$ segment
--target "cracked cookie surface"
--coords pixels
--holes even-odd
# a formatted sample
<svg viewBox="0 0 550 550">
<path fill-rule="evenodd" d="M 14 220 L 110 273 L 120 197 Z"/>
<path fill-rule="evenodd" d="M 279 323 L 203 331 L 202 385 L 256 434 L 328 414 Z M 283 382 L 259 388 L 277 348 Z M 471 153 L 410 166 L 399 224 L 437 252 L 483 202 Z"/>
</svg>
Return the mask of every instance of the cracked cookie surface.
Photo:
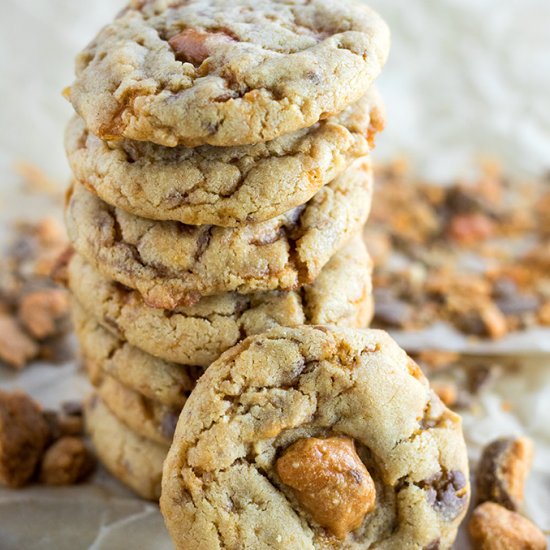
<svg viewBox="0 0 550 550">
<path fill-rule="evenodd" d="M 148 143 L 127 140 L 104 142 L 88 131 L 82 119 L 75 117 L 68 125 L 65 142 L 67 154 L 75 178 L 107 203 L 138 216 L 150 219 L 171 220 L 193 225 L 211 224 L 226 227 L 268 220 L 309 201 L 318 190 L 338 176 L 358 158 L 367 155 L 374 144 L 374 137 L 384 126 L 383 107 L 379 95 L 373 91 L 339 115 L 320 122 L 311 128 L 298 131 L 270 142 L 247 146 L 225 148 L 206 146 L 193 149 L 184 147 L 169 148 Z"/>
<path fill-rule="evenodd" d="M 97 394 L 113 415 L 135 433 L 160 444 L 169 445 L 172 441 L 181 408 L 169 407 L 159 402 L 152 400 L 122 384 L 116 379 L 107 375 L 102 379 L 97 388 Z"/>
<path fill-rule="evenodd" d="M 193 377 L 188 372 L 188 367 L 162 361 L 116 338 L 90 318 L 90 322 L 83 325 L 78 321 L 85 321 L 88 317 L 79 304 L 73 306 L 73 317 L 77 325 L 76 332 L 79 341 L 85 367 L 89 377 L 102 401 L 119 420 L 135 433 L 159 443 L 167 445 L 171 443 L 177 420 L 185 401 L 195 385 L 195 381 L 204 370 L 196 367 Z"/>
<path fill-rule="evenodd" d="M 443 405 L 418 367 L 384 331 L 322 327 L 279 328 L 247 339 L 227 352 L 207 369 L 182 410 L 172 445 L 164 466 L 161 508 L 176 548 L 273 549 L 344 549 L 451 548 L 459 524 L 466 511 L 469 499 L 468 465 L 460 418 Z M 362 505 L 349 511 L 349 499 Z M 317 500 L 307 494 L 319 487 Z"/>
<path fill-rule="evenodd" d="M 103 139 L 127 138 L 170 146 L 181 144 L 192 147 L 202 145 L 229 146 L 263 142 L 311 125 L 343 109 L 360 98 L 380 72 L 389 51 L 389 31 L 380 17 L 363 3 L 352 0 L 291 0 L 244 0 L 146 1 L 134 0 L 113 22 L 105 27 L 77 58 L 75 82 L 67 92 L 68 97 L 91 131 Z"/>
<path fill-rule="evenodd" d="M 110 206 L 78 184 L 70 192 L 65 214 L 69 236 L 77 252 L 106 276 L 140 292 L 147 303 L 153 307 L 172 309 L 197 302 L 201 297 L 235 291 L 243 294 L 271 290 L 291 290 L 313 282 L 336 251 L 361 229 L 368 216 L 372 194 L 372 172 L 368 160 L 363 160 L 322 189 L 306 204 L 265 222 L 234 228 L 223 228 L 215 226 L 189 226 L 176 222 L 147 220 Z"/>
<path fill-rule="evenodd" d="M 274 291 L 244 295 L 234 293 L 204 298 L 193 306 L 167 311 L 146 306 L 140 294 L 105 278 L 76 254 L 68 265 L 69 287 L 82 307 L 104 327 L 118 337 L 157 357 L 180 364 L 206 367 L 226 350 L 247 336 L 265 331 L 276 326 L 293 326 L 305 324 L 332 324 L 354 327 L 364 327 L 370 322 L 373 310 L 371 276 L 372 264 L 362 239 L 358 236 L 334 256 L 314 283 L 297 291 L 286 292 Z"/>
<path fill-rule="evenodd" d="M 294 326 L 304 324 L 335 324 L 343 326 L 366 327 L 372 316 L 371 261 L 361 237 L 357 236 L 331 259 L 315 282 L 297 291 L 273 291 L 243 295 L 232 293 L 204 298 L 193 306 L 167 311 L 147 306 L 139 293 L 105 278 L 77 254 L 71 260 L 68 267 L 69 287 L 82 307 L 104 327 L 120 338 L 152 355 L 176 363 L 206 367 L 224 351 L 248 335 L 256 334 L 277 326 Z"/>
<path fill-rule="evenodd" d="M 151 400 L 180 411 L 203 369 L 199 367 L 186 366 L 162 360 L 149 354 L 117 337 L 100 325 L 93 316 L 89 315 L 79 303 L 73 298 L 72 317 L 75 330 L 80 346 L 86 371 L 91 382 L 97 387 L 106 376 L 113 378 L 123 385 Z"/>
<path fill-rule="evenodd" d="M 162 445 L 143 437 L 132 431 L 118 419 L 106 406 L 96 394 L 88 400 L 85 408 L 86 426 L 97 455 L 107 470 L 115 477 L 143 498 L 150 500 L 158 500 L 160 495 L 162 466 L 168 450 L 168 446 Z"/>
</svg>

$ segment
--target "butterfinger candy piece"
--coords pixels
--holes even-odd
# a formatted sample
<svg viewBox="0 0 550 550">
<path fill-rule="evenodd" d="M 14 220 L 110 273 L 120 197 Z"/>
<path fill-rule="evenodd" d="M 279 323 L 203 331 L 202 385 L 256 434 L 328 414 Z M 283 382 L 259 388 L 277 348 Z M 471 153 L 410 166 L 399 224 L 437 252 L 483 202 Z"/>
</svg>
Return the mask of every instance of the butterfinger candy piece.
<svg viewBox="0 0 550 550">
<path fill-rule="evenodd" d="M 31 398 L 22 393 L 8 393 L 0 390 L 0 483 L 13 488 L 22 486 L 28 482 L 33 475 L 42 455 L 49 436 L 48 426 L 40 408 Z"/>
<path fill-rule="evenodd" d="M 344 538 L 351 531 L 359 527 L 364 518 L 375 507 L 376 491 L 372 478 L 357 454 L 352 439 L 345 437 L 332 437 L 325 439 L 311 438 L 299 440 L 286 450 L 276 464 L 277 472 L 282 482 L 292 488 L 298 501 L 308 510 L 316 521 L 330 530 L 339 538 Z"/>
<path fill-rule="evenodd" d="M 512 511 L 518 511 L 523 501 L 524 495 L 524 486 L 531 466 L 533 454 L 533 442 L 527 438 L 502 438 L 491 443 L 485 448 L 479 464 L 476 478 L 477 482 L 477 488 L 478 502 L 492 501 Z"/>
<path fill-rule="evenodd" d="M 21 328 L 14 317 L 6 313 L 0 313 L 0 360 L 15 368 L 20 369 L 24 367 L 29 361 L 37 356 L 39 352 L 39 347 Z"/>
<path fill-rule="evenodd" d="M 526 518 L 495 503 L 486 502 L 475 509 L 469 524 L 469 532 L 476 550 L 546 550 L 547 546 L 546 538 L 540 529 Z"/>
<path fill-rule="evenodd" d="M 69 315 L 69 297 L 66 289 L 56 288 L 50 288 L 27 293 L 23 296 L 19 305 L 19 318 L 22 324 L 29 332 L 34 337 L 40 340 L 58 335 L 63 332 L 67 328 Z"/>
<path fill-rule="evenodd" d="M 168 41 L 179 61 L 189 62 L 199 67 L 209 56 L 213 48 L 221 41 L 232 40 L 231 36 L 222 32 L 206 32 L 194 29 L 186 29 L 174 36 Z"/>
</svg>

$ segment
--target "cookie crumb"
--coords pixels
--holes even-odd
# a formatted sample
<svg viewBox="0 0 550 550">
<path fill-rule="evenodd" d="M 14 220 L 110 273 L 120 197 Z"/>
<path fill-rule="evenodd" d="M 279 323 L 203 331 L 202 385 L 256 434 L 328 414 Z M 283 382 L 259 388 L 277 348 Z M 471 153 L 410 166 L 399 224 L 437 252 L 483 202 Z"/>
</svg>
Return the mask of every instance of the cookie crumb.
<svg viewBox="0 0 550 550">
<path fill-rule="evenodd" d="M 84 432 L 84 418 L 80 415 L 69 415 L 63 412 L 49 410 L 44 412 L 44 416 L 50 428 L 51 440 L 52 442 L 65 436 L 81 436 Z"/>
<path fill-rule="evenodd" d="M 34 291 L 24 294 L 19 304 L 18 312 L 20 321 L 24 328 L 35 338 L 40 340 L 54 336 L 67 328 L 61 326 L 68 321 L 70 304 L 68 295 L 65 289 L 57 288 L 51 288 L 42 290 Z"/>
<path fill-rule="evenodd" d="M 41 465 L 39 478 L 41 483 L 57 486 L 74 484 L 82 480 L 90 474 L 95 464 L 95 460 L 82 439 L 75 437 L 63 437 L 50 446 L 44 455 Z"/>
<path fill-rule="evenodd" d="M 49 437 L 49 430 L 40 408 L 30 397 L 22 393 L 8 393 L 0 390 L 0 483 L 13 488 L 20 487 L 26 484 L 32 477 L 41 458 Z"/>
<path fill-rule="evenodd" d="M 536 324 L 550 325 L 550 308 L 546 289 L 550 283 L 550 248 L 547 206 L 550 201 L 545 177 L 532 181 L 513 180 L 489 164 L 481 165 L 477 176 L 468 182 L 456 181 L 445 186 L 426 182 L 415 177 L 402 161 L 397 161 L 378 168 L 373 210 L 365 231 L 366 242 L 378 252 L 373 281 L 376 299 L 375 327 L 419 330 L 431 326 L 435 320 L 445 321 L 464 334 L 497 340 L 511 332 L 524 330 Z"/>
<path fill-rule="evenodd" d="M 0 360 L 9 365 L 17 369 L 22 369 L 28 362 L 36 357 L 39 353 L 39 347 L 34 340 L 29 337 L 21 328 L 14 317 L 9 314 L 4 313 L 0 313 Z"/>
<path fill-rule="evenodd" d="M 56 284 L 50 277 L 50 273 L 62 251 L 66 249 L 66 239 L 63 228 L 54 218 L 45 218 L 35 223 L 18 223 L 14 226 L 10 244 L 0 260 L 0 361 L 20 370 L 37 357 L 56 360 L 64 355 L 63 339 L 70 327 L 69 296 L 67 290 Z"/>
</svg>

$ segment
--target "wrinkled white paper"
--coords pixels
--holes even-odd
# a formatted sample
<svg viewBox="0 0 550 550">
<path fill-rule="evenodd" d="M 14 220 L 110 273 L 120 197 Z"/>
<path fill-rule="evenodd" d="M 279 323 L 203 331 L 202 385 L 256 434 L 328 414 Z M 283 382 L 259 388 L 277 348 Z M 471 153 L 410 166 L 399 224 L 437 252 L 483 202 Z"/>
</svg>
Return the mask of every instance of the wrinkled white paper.
<svg viewBox="0 0 550 550">
<path fill-rule="evenodd" d="M 547 0 L 513 2 L 466 0 L 418 0 L 405 4 L 400 0 L 371 0 L 371 4 L 389 19 L 393 32 L 393 52 L 379 85 L 387 101 L 389 120 L 387 132 L 379 138 L 378 158 L 390 158 L 401 152 L 412 158 L 414 167 L 425 175 L 447 178 L 466 174 L 477 154 L 492 153 L 503 160 L 508 170 L 539 175 L 550 163 L 550 111 L 547 107 L 550 79 L 548 61 L 550 10 Z M 60 93 L 71 81 L 74 54 L 126 3 L 121 0 L 96 0 L 90 3 L 67 0 L 3 0 L 0 27 L 0 216 L 4 229 L 8 220 L 51 212 L 60 215 L 59 206 L 42 197 L 21 195 L 18 178 L 10 168 L 15 160 L 31 161 L 61 183 L 70 177 L 63 152 L 63 128 L 72 111 Z M 157 506 L 141 501 L 101 470 L 90 485 L 57 489 L 34 487 L 18 491 L 0 490 L 0 550 L 78 550 L 165 549 L 172 548 Z M 497 343 L 472 341 L 441 325 L 423 333 L 395 334 L 402 345 L 412 350 L 435 348 L 472 353 L 522 355 L 520 371 L 505 375 L 494 390 L 483 397 L 480 409 L 463 417 L 471 457 L 475 461 L 483 445 L 499 435 L 528 434 L 538 442 L 535 466 L 527 491 L 527 514 L 546 529 L 550 528 L 550 358 L 550 332 L 539 330 L 511 336 Z M 27 390 L 46 407 L 55 407 L 65 399 L 83 397 L 90 388 L 74 362 L 63 366 L 35 365 L 19 374 L 0 366 L 0 387 Z M 463 529 L 455 547 L 461 550 L 469 547 Z M 7 233 L 0 231 L 0 243 Z"/>
<path fill-rule="evenodd" d="M 443 350 L 472 355 L 510 355 L 514 356 L 521 355 L 550 354 L 550 328 L 536 327 L 524 332 L 509 333 L 505 338 L 498 340 L 479 339 L 462 334 L 450 326 L 444 323 L 437 323 L 428 329 L 421 331 L 396 331 L 392 334 L 401 346 L 412 352 L 417 352 L 424 349 Z"/>
</svg>

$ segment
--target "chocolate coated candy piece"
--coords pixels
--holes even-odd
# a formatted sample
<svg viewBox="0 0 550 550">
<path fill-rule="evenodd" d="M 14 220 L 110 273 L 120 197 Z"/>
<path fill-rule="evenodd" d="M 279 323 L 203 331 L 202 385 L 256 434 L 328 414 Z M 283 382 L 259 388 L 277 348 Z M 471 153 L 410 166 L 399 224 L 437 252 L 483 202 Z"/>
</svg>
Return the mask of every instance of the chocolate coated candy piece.
<svg viewBox="0 0 550 550">
<path fill-rule="evenodd" d="M 442 472 L 439 476 L 430 479 L 423 482 L 424 487 L 427 489 L 427 497 L 429 502 L 446 520 L 451 521 L 457 517 L 462 511 L 467 501 L 467 481 L 465 475 L 459 471 Z"/>
<path fill-rule="evenodd" d="M 469 533 L 476 549 L 487 550 L 547 550 L 546 538 L 536 525 L 520 515 L 494 503 L 486 502 L 475 509 L 469 524 Z"/>
<path fill-rule="evenodd" d="M 494 441 L 485 448 L 479 464 L 476 478 L 477 486 L 478 502 L 492 501 L 499 504 L 512 511 L 518 511 L 523 501 L 524 485 L 531 466 L 533 451 L 533 444 L 528 438 L 502 438 Z"/>
</svg>

